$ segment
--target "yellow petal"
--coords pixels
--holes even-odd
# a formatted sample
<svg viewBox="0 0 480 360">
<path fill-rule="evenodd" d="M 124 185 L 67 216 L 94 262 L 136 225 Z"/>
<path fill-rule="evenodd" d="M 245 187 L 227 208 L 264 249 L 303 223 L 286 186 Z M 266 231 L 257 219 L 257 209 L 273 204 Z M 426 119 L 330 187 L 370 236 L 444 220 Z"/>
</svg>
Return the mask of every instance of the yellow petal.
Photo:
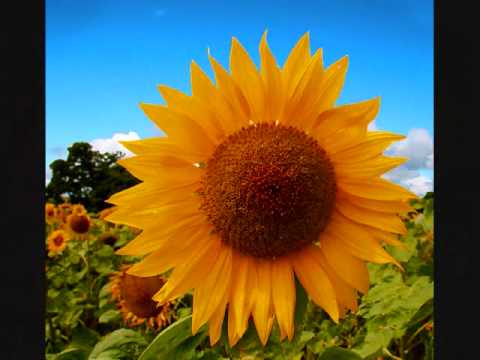
<svg viewBox="0 0 480 360">
<path fill-rule="evenodd" d="M 365 263 L 361 260 L 353 256 L 348 252 L 342 250 L 342 248 L 338 246 L 336 239 L 323 232 L 321 236 L 320 243 L 321 252 L 325 255 L 325 258 L 328 263 L 340 278 L 342 279 L 348 284 L 364 294 L 368 293 L 369 285 L 369 274 Z"/>
<path fill-rule="evenodd" d="M 295 125 L 303 128 L 303 114 L 304 108 L 312 105 L 313 99 L 321 88 L 323 76 L 323 66 L 322 49 L 318 49 L 310 61 L 305 71 L 299 81 L 291 97 L 287 98 L 285 107 L 280 120 L 283 123 L 289 125 Z"/>
<path fill-rule="evenodd" d="M 166 137 L 155 137 L 153 138 L 148 138 L 140 140 L 130 141 L 120 141 L 121 144 L 134 153 L 138 155 L 156 155 L 164 157 L 174 157 L 186 161 L 191 164 L 206 160 L 204 156 L 200 153 L 188 152 L 176 146 Z"/>
<path fill-rule="evenodd" d="M 355 205 L 351 202 L 345 201 L 336 201 L 336 209 L 346 217 L 356 222 L 374 227 L 386 231 L 399 234 L 406 234 L 407 230 L 404 224 L 399 217 L 399 216 L 394 213 L 386 213 L 368 209 Z"/>
<path fill-rule="evenodd" d="M 368 132 L 365 138 L 338 152 L 329 152 L 329 155 L 333 163 L 341 163 L 348 162 L 346 163 L 358 162 L 375 157 L 383 153 L 386 148 L 396 141 L 402 140 L 406 136 L 380 131 L 373 132 Z"/>
<path fill-rule="evenodd" d="M 334 321 L 338 323 L 339 315 L 339 310 L 334 289 L 330 281 L 323 268 L 316 262 L 311 253 L 313 245 L 311 245 L 291 255 L 290 258 L 293 264 L 295 273 L 302 285 L 314 302 L 325 310 L 332 319 Z"/>
<path fill-rule="evenodd" d="M 253 264 L 248 257 L 236 251 L 233 252 L 232 282 L 229 308 L 232 314 L 229 316 L 229 333 L 230 345 L 233 346 L 232 341 L 242 336 L 248 325 L 248 320 L 253 302 L 251 294 L 251 287 L 256 285 L 249 283 L 249 273 L 253 273 L 256 269 L 252 268 Z"/>
<path fill-rule="evenodd" d="M 354 163 L 340 163 L 334 164 L 335 172 L 338 181 L 342 181 L 344 179 L 356 179 L 377 177 L 406 162 L 409 159 L 405 157 L 392 157 L 378 156 L 376 157 L 362 162 Z"/>
<path fill-rule="evenodd" d="M 188 262 L 184 262 L 176 267 L 170 276 L 167 282 L 160 291 L 151 298 L 161 304 L 170 301 L 182 295 L 202 282 L 214 265 L 220 250 L 221 240 L 213 235 L 209 235 L 208 240 L 204 246 L 196 252 L 192 252 L 188 258 Z"/>
<path fill-rule="evenodd" d="M 366 231 L 360 226 L 346 218 L 337 212 L 334 213 L 328 227 L 320 236 L 320 242 L 324 241 L 325 236 L 328 235 L 328 238 L 333 238 L 334 240 L 326 240 L 329 241 L 335 241 L 336 245 L 351 254 L 364 260 L 377 263 L 392 263 L 401 268 L 401 266 L 393 257 L 389 255 L 377 241 L 373 238 L 371 234 Z"/>
<path fill-rule="evenodd" d="M 244 95 L 249 106 L 251 119 L 254 122 L 262 122 L 264 118 L 264 98 L 265 94 L 262 81 L 254 63 L 251 59 L 246 51 L 238 41 L 236 38 L 232 38 L 232 43 L 230 55 L 230 68 L 232 75 L 232 77 L 237 84 Z"/>
<path fill-rule="evenodd" d="M 270 331 L 269 330 L 270 309 L 272 300 L 271 295 L 271 284 L 272 282 L 271 265 L 270 261 L 257 258 L 254 262 L 255 262 L 257 270 L 257 285 L 253 293 L 255 300 L 252 313 L 255 326 L 260 339 L 263 346 L 267 343 Z"/>
<path fill-rule="evenodd" d="M 398 200 L 382 200 L 368 199 L 349 194 L 338 190 L 337 195 L 337 199 L 342 202 L 347 202 L 352 204 L 358 207 L 381 212 L 392 213 L 404 213 L 408 212 L 412 210 L 412 206 L 407 203 L 409 202 Z"/>
<path fill-rule="evenodd" d="M 284 101 L 283 98 L 284 94 L 282 79 L 282 75 L 273 55 L 270 50 L 267 43 L 267 31 L 265 31 L 260 44 L 261 76 L 265 89 L 265 111 L 264 122 L 273 122 L 279 119 L 280 113 L 282 110 Z"/>
<path fill-rule="evenodd" d="M 310 61 L 311 56 L 310 56 L 309 33 L 307 32 L 301 37 L 292 50 L 289 55 L 284 65 L 282 73 L 285 86 L 286 86 L 286 94 L 287 98 L 290 98 L 297 85 L 304 73 Z"/>
<path fill-rule="evenodd" d="M 161 85 L 157 88 L 167 103 L 168 108 L 185 116 L 194 121 L 203 128 L 215 144 L 221 142 L 225 135 L 215 115 L 209 107 L 200 101 L 198 97 L 189 96 L 179 91 L 164 85 Z"/>
<path fill-rule="evenodd" d="M 368 226 L 362 226 L 365 230 L 369 232 L 373 237 L 379 241 L 383 241 L 387 244 L 403 248 L 403 249 L 407 249 L 406 245 L 401 241 L 399 239 L 399 235 L 388 232 L 383 231 L 379 229 Z"/>
<path fill-rule="evenodd" d="M 216 83 L 224 97 L 226 102 L 232 107 L 233 113 L 237 115 L 238 122 L 242 125 L 248 125 L 250 117 L 250 110 L 247 101 L 238 86 L 223 67 L 209 54 L 209 58 L 213 71 L 214 71 Z"/>
<path fill-rule="evenodd" d="M 142 180 L 150 180 L 158 188 L 167 188 L 180 185 L 191 184 L 195 181 L 198 181 L 204 173 L 204 169 L 200 168 L 181 160 L 173 158 L 155 154 L 153 155 L 144 155 L 121 159 L 116 162 L 125 168 L 134 176 Z"/>
<path fill-rule="evenodd" d="M 140 276 L 153 276 L 161 274 L 174 267 L 183 263 L 186 254 L 200 251 L 208 237 L 209 228 L 199 226 L 181 227 L 170 236 L 163 239 L 158 239 L 150 237 L 150 248 L 146 249 L 154 252 L 147 256 L 141 261 L 132 266 L 128 271 L 129 274 Z M 129 255 L 133 252 L 135 254 L 140 251 L 129 251 L 124 250 L 122 255 Z M 131 246 L 132 241 L 127 246 Z"/>
<path fill-rule="evenodd" d="M 191 200 L 198 200 L 198 195 L 196 192 L 200 186 L 198 182 L 191 185 L 187 185 L 166 190 L 164 189 L 149 189 L 145 191 L 138 192 L 132 196 L 115 197 L 106 201 L 112 204 L 141 209 L 160 208 L 168 205 L 172 205 Z"/>
<path fill-rule="evenodd" d="M 206 131 L 195 121 L 185 115 L 161 105 L 141 104 L 141 107 L 145 113 L 159 128 L 165 132 L 173 144 L 186 151 L 191 151 L 202 154 L 206 159 L 215 150 L 215 143 Z"/>
<path fill-rule="evenodd" d="M 344 105 L 330 109 L 320 114 L 315 121 L 312 127 L 311 133 L 316 136 L 319 140 L 325 139 L 329 139 L 334 136 L 342 138 L 341 133 L 346 129 L 357 126 L 363 128 L 366 133 L 368 124 L 375 118 L 378 112 L 380 103 L 379 97 L 369 100 L 347 105 Z M 347 146 L 351 145 L 353 143 L 349 142 Z"/>
<path fill-rule="evenodd" d="M 202 214 L 198 210 L 200 203 L 198 197 L 193 197 L 185 201 L 164 206 L 156 207 L 138 207 L 134 208 L 130 207 L 120 207 L 114 212 L 108 215 L 105 219 L 110 222 L 115 223 L 124 224 L 142 229 L 149 228 L 149 231 L 153 231 L 159 235 L 165 225 L 170 225 L 169 222 L 174 223 L 178 222 L 178 219 L 182 219 L 186 221 L 191 218 L 197 217 Z"/>
<path fill-rule="evenodd" d="M 222 242 L 220 247 L 220 251 L 216 260 L 213 266 L 209 271 L 208 275 L 196 286 L 193 297 L 192 324 L 192 333 L 195 334 L 201 326 L 208 321 L 216 309 L 224 300 L 228 298 L 232 265 L 232 248 Z"/>
<path fill-rule="evenodd" d="M 316 247 L 312 247 L 312 254 L 316 260 L 325 271 L 331 282 L 336 293 L 338 302 L 354 312 L 358 309 L 357 302 L 357 298 L 356 293 L 353 287 L 340 278 L 333 268 L 329 265 L 323 253 L 320 248 L 315 246 Z"/>
<path fill-rule="evenodd" d="M 340 189 L 350 194 L 369 199 L 382 200 L 402 200 L 413 199 L 417 197 L 415 194 L 398 185 L 392 183 L 382 178 L 375 179 L 362 180 L 360 179 L 355 180 L 351 179 L 340 181 L 337 184 Z"/>
<path fill-rule="evenodd" d="M 226 301 L 223 301 L 215 310 L 209 322 L 209 330 L 210 346 L 214 346 L 218 341 L 220 339 L 222 327 L 223 320 L 225 315 Z"/>
<path fill-rule="evenodd" d="M 294 316 L 296 296 L 295 289 L 295 281 L 292 267 L 287 257 L 283 257 L 272 261 L 272 295 L 273 303 L 276 315 L 281 331 L 287 334 L 289 340 L 293 340 L 294 330 Z"/>
<path fill-rule="evenodd" d="M 348 66 L 348 57 L 345 56 L 333 64 L 328 68 L 326 70 L 319 79 L 312 78 L 313 83 L 311 82 L 306 92 L 311 95 L 311 97 L 302 102 L 302 106 L 297 118 L 301 118 L 304 129 L 310 130 L 318 115 L 327 110 L 333 107 L 338 97 L 343 86 Z"/>
<path fill-rule="evenodd" d="M 239 116 L 233 111 L 231 107 L 224 98 L 221 93 L 210 80 L 208 77 L 196 63 L 192 61 L 191 68 L 192 95 L 197 98 L 212 111 L 217 129 L 221 133 L 227 135 L 237 130 L 241 127 L 241 122 L 237 120 Z"/>
<path fill-rule="evenodd" d="M 231 347 L 235 346 L 235 345 L 242 336 L 245 331 L 240 334 L 237 331 L 237 327 L 239 327 L 237 318 L 230 303 L 228 307 L 228 343 Z M 234 286 L 232 283 L 232 287 Z"/>
</svg>

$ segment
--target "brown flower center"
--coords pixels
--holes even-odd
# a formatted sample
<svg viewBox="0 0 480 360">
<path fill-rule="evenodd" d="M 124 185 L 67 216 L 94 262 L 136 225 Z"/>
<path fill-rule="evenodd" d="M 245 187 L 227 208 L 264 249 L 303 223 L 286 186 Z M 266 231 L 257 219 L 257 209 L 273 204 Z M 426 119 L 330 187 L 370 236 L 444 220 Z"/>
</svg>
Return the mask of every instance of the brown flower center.
<svg viewBox="0 0 480 360">
<path fill-rule="evenodd" d="M 70 221 L 70 226 L 73 231 L 78 234 L 84 234 L 88 232 L 90 227 L 90 222 L 89 218 L 85 215 L 72 215 L 72 217 Z"/>
<path fill-rule="evenodd" d="M 316 241 L 328 222 L 334 207 L 336 187 L 334 169 L 325 152 L 314 138 L 295 128 L 271 124 L 259 124 L 243 128 L 230 136 L 218 146 L 211 158 L 207 161 L 206 173 L 202 180 L 202 209 L 223 241 L 241 252 L 258 257 L 272 258 L 283 255 Z"/>
<path fill-rule="evenodd" d="M 53 243 L 58 247 L 62 245 L 64 241 L 64 237 L 61 235 L 56 236 L 53 240 Z"/>
<path fill-rule="evenodd" d="M 145 318 L 155 316 L 161 311 L 162 307 L 157 307 L 157 303 L 152 300 L 152 296 L 162 287 L 165 282 L 160 276 L 146 277 L 139 277 L 124 273 L 120 287 L 121 295 L 125 302 L 125 304 L 129 311 L 139 317 Z"/>
</svg>

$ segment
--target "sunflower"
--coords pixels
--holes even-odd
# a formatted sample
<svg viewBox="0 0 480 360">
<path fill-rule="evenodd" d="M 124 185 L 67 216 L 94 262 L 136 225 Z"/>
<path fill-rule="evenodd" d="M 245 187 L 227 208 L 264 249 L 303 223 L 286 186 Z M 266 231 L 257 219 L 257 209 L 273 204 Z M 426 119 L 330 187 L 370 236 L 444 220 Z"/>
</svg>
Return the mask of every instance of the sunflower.
<svg viewBox="0 0 480 360">
<path fill-rule="evenodd" d="M 145 324 L 148 328 L 156 330 L 161 329 L 167 325 L 173 320 L 170 301 L 160 306 L 150 298 L 167 280 L 162 276 L 144 277 L 138 277 L 125 273 L 131 265 L 124 265 L 120 271 L 113 273 L 110 279 L 110 287 L 112 298 L 117 304 L 126 325 L 130 327 L 136 327 Z"/>
<path fill-rule="evenodd" d="M 67 244 L 67 242 L 70 238 L 66 232 L 62 230 L 54 230 L 49 236 L 47 240 L 47 246 L 50 255 L 56 255 L 62 252 L 65 248 Z"/>
<path fill-rule="evenodd" d="M 127 272 L 137 276 L 153 276 L 173 269 L 168 281 L 152 298 L 161 304 L 176 298 L 193 288 L 192 332 L 196 333 L 203 324 L 208 323 L 211 344 L 218 342 L 224 317 L 228 312 L 228 336 L 230 345 L 235 345 L 245 332 L 251 316 L 261 341 L 265 346 L 276 317 L 282 339 L 294 336 L 295 282 L 296 277 L 315 303 L 336 322 L 348 311 L 357 311 L 357 294 L 369 291 L 369 277 L 365 261 L 398 264 L 383 248 L 383 243 L 399 245 L 398 235 L 407 232 L 398 214 L 410 209 L 407 202 L 414 194 L 382 178 L 382 174 L 405 162 L 405 158 L 383 156 L 387 146 L 405 137 L 388 132 L 367 130 L 379 110 L 379 98 L 341 106 L 334 105 L 343 85 L 348 63 L 348 56 L 324 68 L 321 48 L 311 56 L 308 32 L 296 44 L 281 69 L 269 49 L 264 33 L 259 47 L 261 66 L 259 71 L 241 44 L 233 37 L 230 55 L 230 74 L 208 54 L 217 84 L 213 84 L 195 62 L 191 64 L 192 96 L 187 95 L 166 86 L 158 86 L 167 105 L 140 104 L 145 113 L 168 136 L 121 143 L 137 155 L 118 162 L 143 182 L 110 197 L 109 202 L 119 207 L 107 220 L 140 228 L 142 233 L 117 252 L 122 255 L 147 256 Z"/>
<path fill-rule="evenodd" d="M 46 203 L 45 206 L 45 218 L 47 223 L 51 225 L 52 224 L 54 224 L 57 220 L 58 211 L 54 204 L 50 203 Z"/>
<path fill-rule="evenodd" d="M 57 206 L 59 212 L 58 216 L 61 220 L 61 221 L 65 223 L 67 218 L 72 212 L 72 204 L 68 203 L 63 203 Z"/>
<path fill-rule="evenodd" d="M 71 213 L 74 214 L 78 215 L 87 214 L 87 212 L 85 208 L 82 204 L 76 204 L 71 207 Z"/>
<path fill-rule="evenodd" d="M 114 245 L 118 239 L 118 236 L 115 234 L 111 232 L 106 232 L 99 236 L 99 240 L 104 243 L 111 246 L 115 246 Z"/>
<path fill-rule="evenodd" d="M 76 237 L 84 238 L 89 231 L 91 226 L 91 220 L 89 216 L 85 213 L 72 211 L 72 213 L 68 216 L 66 221 L 68 229 L 72 234 L 78 236 Z"/>
</svg>

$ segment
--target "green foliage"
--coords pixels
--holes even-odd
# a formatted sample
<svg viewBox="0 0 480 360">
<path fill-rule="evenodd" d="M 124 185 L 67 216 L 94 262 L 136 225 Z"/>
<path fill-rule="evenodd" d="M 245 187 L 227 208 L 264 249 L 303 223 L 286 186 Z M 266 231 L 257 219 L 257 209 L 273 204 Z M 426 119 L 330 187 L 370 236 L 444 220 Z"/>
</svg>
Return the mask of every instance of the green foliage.
<svg viewBox="0 0 480 360">
<path fill-rule="evenodd" d="M 63 202 L 62 196 L 66 195 L 71 203 L 82 203 L 90 212 L 97 212 L 109 206 L 104 200 L 108 198 L 113 194 L 119 191 L 139 183 L 132 175 L 115 162 L 123 156 L 120 152 L 114 153 L 101 153 L 92 149 L 90 144 L 82 142 L 78 142 L 71 145 L 68 149 L 68 155 L 66 160 L 60 159 L 54 161 L 49 165 L 52 172 L 52 177 L 46 188 L 46 199 L 57 204 Z"/>
<path fill-rule="evenodd" d="M 138 258 L 115 255 L 115 249 L 129 242 L 135 235 L 128 227 L 110 225 L 95 219 L 88 241 L 71 241 L 63 253 L 47 259 L 46 360 L 174 359 L 217 360 L 223 359 L 308 360 L 377 360 L 382 359 L 433 360 L 434 335 L 433 330 L 433 195 L 411 202 L 416 210 L 402 216 L 409 232 L 401 238 L 406 248 L 385 247 L 402 264 L 403 271 L 392 265 L 368 264 L 371 286 L 367 295 L 359 297 L 359 310 L 355 313 L 349 313 L 336 325 L 323 310 L 311 302 L 300 283 L 296 282 L 295 336 L 292 341 L 280 340 L 280 332 L 275 322 L 267 346 L 262 346 L 252 320 L 245 334 L 233 349 L 228 345 L 227 326 L 228 316 L 224 319 L 221 337 L 217 344 L 211 348 L 208 338 L 207 325 L 203 326 L 195 336 L 191 335 L 191 316 L 192 298 L 190 293 L 180 298 L 172 310 L 177 321 L 157 333 L 144 327 L 126 329 L 117 306 L 112 302 L 109 278 L 122 264 L 137 262 Z M 99 237 L 107 231 L 119 238 L 113 246 L 100 242 Z"/>
</svg>

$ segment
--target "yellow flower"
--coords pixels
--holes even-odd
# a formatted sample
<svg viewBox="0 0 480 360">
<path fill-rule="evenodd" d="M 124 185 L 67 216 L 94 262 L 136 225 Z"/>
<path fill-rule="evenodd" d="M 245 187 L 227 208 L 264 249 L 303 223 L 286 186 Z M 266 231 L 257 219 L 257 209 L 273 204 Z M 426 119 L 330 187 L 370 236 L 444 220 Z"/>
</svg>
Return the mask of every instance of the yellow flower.
<svg viewBox="0 0 480 360">
<path fill-rule="evenodd" d="M 239 42 L 233 38 L 230 56 L 230 74 L 209 55 L 216 82 L 215 86 L 194 61 L 191 66 L 192 97 L 165 86 L 158 87 L 167 105 L 141 104 L 142 109 L 168 136 L 121 143 L 138 156 L 120 160 L 120 164 L 144 182 L 110 197 L 109 201 L 119 207 L 107 220 L 140 228 L 143 232 L 117 253 L 123 255 L 147 256 L 128 272 L 137 276 L 152 276 L 173 269 L 168 281 L 152 298 L 162 304 L 193 289 L 192 333 L 208 322 L 211 345 L 218 341 L 225 312 L 228 311 L 228 336 L 233 346 L 245 333 L 251 315 L 262 343 L 266 344 L 276 317 L 282 338 L 294 336 L 295 277 L 300 281 L 314 303 L 323 308 L 336 323 L 348 310 L 357 310 L 357 292 L 366 293 L 369 287 L 369 278 L 365 261 L 398 264 L 382 247 L 383 243 L 398 245 L 397 235 L 406 233 L 406 229 L 397 214 L 410 208 L 407 202 L 414 194 L 382 178 L 382 174 L 403 163 L 407 159 L 383 156 L 383 152 L 392 143 L 405 137 L 382 131 L 368 131 L 367 127 L 379 110 L 379 98 L 348 105 L 335 106 L 345 78 L 349 58 L 345 57 L 324 68 L 321 49 L 310 55 L 308 32 L 296 44 L 282 68 L 278 67 L 264 35 L 259 46 L 261 67 L 259 71 Z"/>
<path fill-rule="evenodd" d="M 45 206 L 45 217 L 46 221 L 48 224 L 52 224 L 56 222 L 58 213 L 58 211 L 54 204 L 50 203 L 46 203 Z"/>
<path fill-rule="evenodd" d="M 82 204 L 76 204 L 72 206 L 71 211 L 72 209 L 71 213 L 74 214 L 78 215 L 87 214 L 87 212 L 85 208 Z"/>
<path fill-rule="evenodd" d="M 170 301 L 159 307 L 151 298 L 157 291 L 159 287 L 163 286 L 166 280 L 163 276 L 143 277 L 138 277 L 127 274 L 126 272 L 130 266 L 125 264 L 119 272 L 113 273 L 110 279 L 110 287 L 112 298 L 117 304 L 126 325 L 130 327 L 135 327 L 144 324 L 151 329 L 161 329 L 170 323 L 173 318 Z"/>
<path fill-rule="evenodd" d="M 61 253 L 65 249 L 67 241 L 70 239 L 68 235 L 65 231 L 61 230 L 54 230 L 49 236 L 47 240 L 47 247 L 51 255 L 55 255 Z"/>
<path fill-rule="evenodd" d="M 65 223 L 68 216 L 69 215 L 72 213 L 72 205 L 69 203 L 63 203 L 57 206 L 59 212 L 58 216 L 61 221 Z"/>
<path fill-rule="evenodd" d="M 67 221 L 68 228 L 73 235 L 77 235 L 81 237 L 87 234 L 91 226 L 91 221 L 89 216 L 85 213 L 77 213 L 73 212 L 67 217 Z"/>
</svg>

